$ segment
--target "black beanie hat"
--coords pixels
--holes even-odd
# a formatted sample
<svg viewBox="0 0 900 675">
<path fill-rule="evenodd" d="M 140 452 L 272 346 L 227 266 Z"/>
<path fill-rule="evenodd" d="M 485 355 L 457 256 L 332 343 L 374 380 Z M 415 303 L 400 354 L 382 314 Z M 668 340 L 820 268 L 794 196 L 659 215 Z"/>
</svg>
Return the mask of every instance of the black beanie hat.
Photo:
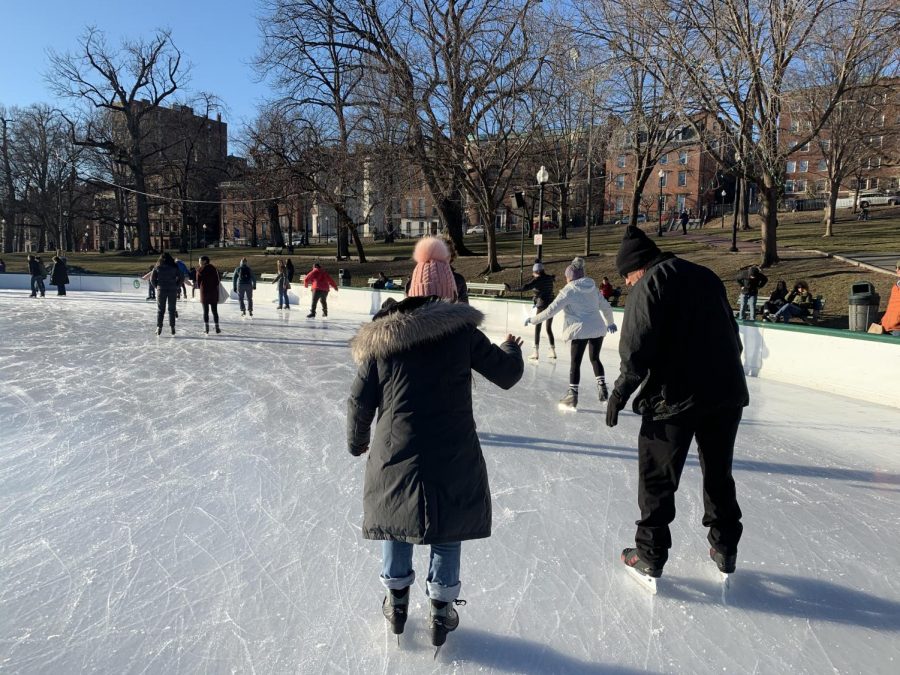
<svg viewBox="0 0 900 675">
<path fill-rule="evenodd" d="M 616 260 L 616 268 L 623 277 L 632 272 L 642 268 L 662 253 L 656 245 L 640 228 L 633 226 L 628 226 L 625 231 Z"/>
</svg>

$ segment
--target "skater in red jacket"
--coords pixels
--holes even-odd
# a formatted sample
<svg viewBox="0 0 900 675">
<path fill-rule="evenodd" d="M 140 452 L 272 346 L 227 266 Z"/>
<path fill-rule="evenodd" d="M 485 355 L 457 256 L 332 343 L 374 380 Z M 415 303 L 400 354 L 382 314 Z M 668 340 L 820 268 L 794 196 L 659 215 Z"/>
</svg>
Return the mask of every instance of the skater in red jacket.
<svg viewBox="0 0 900 675">
<path fill-rule="evenodd" d="M 311 310 L 306 318 L 314 318 L 316 315 L 316 307 L 321 299 L 323 317 L 328 317 L 327 300 L 329 288 L 333 288 L 337 292 L 338 286 L 326 271 L 322 269 L 319 263 L 315 263 L 312 270 L 305 276 L 304 283 L 304 287 L 312 286 L 313 294 Z"/>
</svg>

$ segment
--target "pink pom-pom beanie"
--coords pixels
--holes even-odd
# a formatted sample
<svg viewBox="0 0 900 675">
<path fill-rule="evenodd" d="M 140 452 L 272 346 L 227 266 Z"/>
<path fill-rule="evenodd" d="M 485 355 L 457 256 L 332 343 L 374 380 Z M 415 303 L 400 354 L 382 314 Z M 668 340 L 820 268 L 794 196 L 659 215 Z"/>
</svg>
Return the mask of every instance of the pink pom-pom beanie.
<svg viewBox="0 0 900 675">
<path fill-rule="evenodd" d="M 414 249 L 413 258 L 417 263 L 412 274 L 408 294 L 410 296 L 429 296 L 433 295 L 452 300 L 456 299 L 457 293 L 455 281 L 450 266 L 450 252 L 446 244 L 437 237 L 429 236 L 421 239 Z"/>
</svg>

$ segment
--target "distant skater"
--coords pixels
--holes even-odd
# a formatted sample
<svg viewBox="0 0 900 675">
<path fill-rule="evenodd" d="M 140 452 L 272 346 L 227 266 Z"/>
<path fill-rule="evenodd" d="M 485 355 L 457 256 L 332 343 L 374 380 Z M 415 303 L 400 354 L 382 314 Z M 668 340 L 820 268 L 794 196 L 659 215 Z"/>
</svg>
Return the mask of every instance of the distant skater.
<svg viewBox="0 0 900 675">
<path fill-rule="evenodd" d="M 221 332 L 217 307 L 219 299 L 220 276 L 216 267 L 211 264 L 209 256 L 203 255 L 200 259 L 200 266 L 196 274 L 196 286 L 199 290 L 200 300 L 202 304 L 205 333 L 209 334 L 209 314 L 212 313 L 216 334 Z"/>
<path fill-rule="evenodd" d="M 277 273 L 275 278 L 272 283 L 276 285 L 278 294 L 278 310 L 290 310 L 289 304 L 288 291 L 291 287 L 289 282 L 288 275 L 284 262 L 281 260 L 277 260 Z"/>
<path fill-rule="evenodd" d="M 50 284 L 57 286 L 57 294 L 60 296 L 66 296 L 66 285 L 70 283 L 67 271 L 67 266 L 64 258 L 58 256 L 54 256 L 50 276 Z"/>
<path fill-rule="evenodd" d="M 311 311 L 306 318 L 315 318 L 317 305 L 321 300 L 323 317 L 328 317 L 327 299 L 329 288 L 333 288 L 337 292 L 339 287 L 326 271 L 322 269 L 319 263 L 314 263 L 313 269 L 307 274 L 304 280 L 304 287 L 312 286 L 313 291 Z"/>
<path fill-rule="evenodd" d="M 491 536 L 491 497 L 486 464 L 476 431 L 472 405 L 474 372 L 504 389 L 510 389 L 522 377 L 521 339 L 509 334 L 501 346 L 493 345 L 479 327 L 485 316 L 478 310 L 453 300 L 458 296 L 446 246 L 436 237 L 424 237 L 415 247 L 416 262 L 408 297 L 381 310 L 351 341 L 352 357 L 359 367 L 348 400 L 347 437 L 350 454 L 358 456 L 368 453 L 364 477 L 362 538 L 382 542 L 381 582 L 386 591 L 381 610 L 393 633 L 402 635 L 407 619 L 411 592 L 416 576 L 413 566 L 414 545 L 430 545 L 425 589 L 428 609 L 428 628 L 432 645 L 439 648 L 460 622 L 454 605 L 460 605 L 460 566 L 462 542 Z"/>
<path fill-rule="evenodd" d="M 39 292 L 41 297 L 45 296 L 44 278 L 46 273 L 39 258 L 29 254 L 27 257 L 28 268 L 31 279 L 31 293 L 30 297 L 36 297 Z"/>
<path fill-rule="evenodd" d="M 623 549 L 620 560 L 652 585 L 662 574 L 672 544 L 669 525 L 675 518 L 675 495 L 691 443 L 696 438 L 703 488 L 703 525 L 708 527 L 709 554 L 723 574 L 734 572 L 738 545 L 743 530 L 732 472 L 734 445 L 743 410 L 749 399 L 741 356 L 742 347 L 739 332 L 723 282 L 711 270 L 661 251 L 638 227 L 627 227 L 615 264 L 631 290 L 628 297 L 619 348 L 622 365 L 607 406 L 606 425 L 616 427 L 619 412 L 634 392 L 641 387 L 632 407 L 642 418 L 638 441 L 638 501 L 640 513 L 633 546 Z"/>
<path fill-rule="evenodd" d="M 567 283 L 548 307 L 534 317 L 526 318 L 526 325 L 542 323 L 561 311 L 564 311 L 563 340 L 571 341 L 570 352 L 571 356 L 568 391 L 559 404 L 561 409 L 576 410 L 578 403 L 581 365 L 586 349 L 597 382 L 599 402 L 607 401 L 608 395 L 604 369 L 599 357 L 604 337 L 608 333 L 615 333 L 617 329 L 611 307 L 599 291 L 593 279 L 585 276 L 583 259 L 577 256 L 565 270 Z"/>
<path fill-rule="evenodd" d="M 253 317 L 253 293 L 256 288 L 256 278 L 246 258 L 242 258 L 238 267 L 234 270 L 233 277 L 233 290 L 238 296 L 241 316 L 244 316 L 249 310 L 249 316 Z"/>
<path fill-rule="evenodd" d="M 186 285 L 186 281 L 191 279 L 189 267 L 179 258 L 174 258 L 175 262 L 180 272 L 181 278 L 179 289 L 179 297 L 184 297 L 185 301 L 187 298 Z"/>
<path fill-rule="evenodd" d="M 533 307 L 539 312 L 545 310 L 555 298 L 554 287 L 555 276 L 546 274 L 542 262 L 536 261 L 532 268 L 533 278 L 520 288 L 509 289 L 514 292 L 533 291 Z M 534 323 L 534 349 L 529 359 L 535 361 L 539 360 L 539 351 L 540 337 L 542 325 L 545 326 L 549 345 L 549 359 L 556 359 L 555 341 L 552 329 L 553 318 L 549 317 L 544 323 Z"/>
<path fill-rule="evenodd" d="M 175 335 L 175 322 L 177 317 L 176 306 L 177 295 L 184 282 L 182 275 L 175 261 L 169 252 L 163 252 L 160 257 L 151 275 L 151 283 L 156 290 L 157 302 L 157 335 L 161 335 L 164 316 L 168 306 L 169 323 L 172 335 Z"/>
<path fill-rule="evenodd" d="M 156 300 L 156 294 L 154 285 L 150 282 L 155 265 L 151 265 L 148 271 L 141 278 L 148 282 L 148 295 L 146 300 Z"/>
</svg>

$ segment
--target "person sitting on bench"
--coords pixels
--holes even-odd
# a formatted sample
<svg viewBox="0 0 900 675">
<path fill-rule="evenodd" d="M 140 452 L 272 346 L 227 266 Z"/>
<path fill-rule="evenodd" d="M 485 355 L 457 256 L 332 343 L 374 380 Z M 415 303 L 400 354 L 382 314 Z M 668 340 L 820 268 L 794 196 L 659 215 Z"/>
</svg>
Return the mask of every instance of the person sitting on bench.
<svg viewBox="0 0 900 675">
<path fill-rule="evenodd" d="M 800 280 L 796 282 L 792 291 L 787 295 L 785 303 L 774 315 L 774 322 L 782 321 L 788 323 L 793 317 L 807 318 L 814 308 L 815 299 L 810 291 L 807 282 Z"/>
</svg>

